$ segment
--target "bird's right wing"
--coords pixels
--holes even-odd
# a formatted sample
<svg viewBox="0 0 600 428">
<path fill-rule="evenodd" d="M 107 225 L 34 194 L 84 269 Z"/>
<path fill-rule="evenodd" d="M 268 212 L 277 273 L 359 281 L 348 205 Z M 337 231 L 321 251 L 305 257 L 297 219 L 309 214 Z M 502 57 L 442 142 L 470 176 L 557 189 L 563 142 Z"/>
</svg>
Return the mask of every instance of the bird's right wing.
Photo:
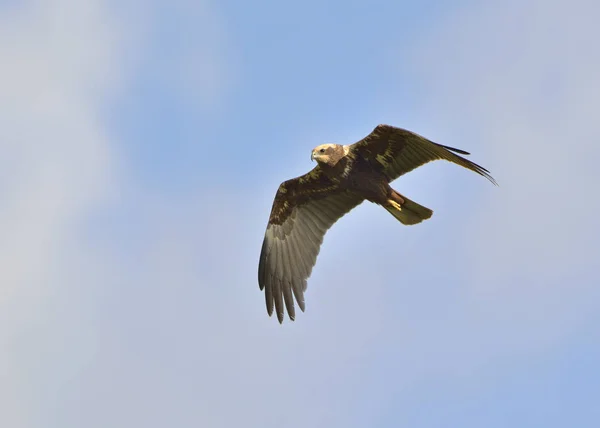
<svg viewBox="0 0 600 428">
<path fill-rule="evenodd" d="M 324 236 L 329 228 L 340 218 L 362 202 L 362 198 L 346 191 L 342 191 L 322 173 L 318 166 L 308 174 L 282 183 L 276 194 L 262 246 L 259 264 L 258 279 L 260 288 L 265 290 L 267 313 L 271 316 L 275 307 L 279 322 L 283 322 L 284 312 L 284 302 L 290 319 L 295 319 L 294 296 L 302 312 L 305 308 L 304 295 L 309 277 L 315 264 Z"/>
</svg>

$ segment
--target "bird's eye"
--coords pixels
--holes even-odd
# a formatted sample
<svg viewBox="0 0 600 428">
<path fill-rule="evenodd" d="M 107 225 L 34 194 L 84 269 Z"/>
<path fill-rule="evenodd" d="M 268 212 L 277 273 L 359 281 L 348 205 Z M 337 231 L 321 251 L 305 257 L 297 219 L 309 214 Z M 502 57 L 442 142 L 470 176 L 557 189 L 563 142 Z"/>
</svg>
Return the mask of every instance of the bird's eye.
<svg viewBox="0 0 600 428">
<path fill-rule="evenodd" d="M 320 153 L 324 153 L 325 151 L 325 149 L 323 148 L 319 150 Z"/>
</svg>

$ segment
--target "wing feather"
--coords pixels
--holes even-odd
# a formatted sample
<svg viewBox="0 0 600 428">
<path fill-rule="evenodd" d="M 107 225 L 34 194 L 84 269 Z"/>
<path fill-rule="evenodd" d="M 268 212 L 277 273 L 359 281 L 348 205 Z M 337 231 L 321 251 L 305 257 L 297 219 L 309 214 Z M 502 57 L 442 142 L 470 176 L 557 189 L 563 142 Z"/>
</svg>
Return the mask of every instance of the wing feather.
<svg viewBox="0 0 600 428">
<path fill-rule="evenodd" d="M 378 125 L 369 135 L 360 141 L 350 146 L 350 153 L 361 156 L 369 162 L 372 167 L 383 172 L 391 181 L 429 162 L 437 160 L 444 160 L 452 162 L 477 173 L 490 180 L 493 184 L 497 184 L 487 169 L 457 154 L 469 155 L 468 152 L 435 143 L 417 134 L 407 130 L 387 125 Z"/>
<path fill-rule="evenodd" d="M 303 259 L 297 249 L 297 240 L 291 240 L 287 247 L 289 249 L 288 254 L 288 261 L 290 268 L 290 279 L 292 292 L 302 311 L 304 311 L 304 286 L 303 281 L 305 268 Z M 295 312 L 293 304 L 294 299 L 290 299 L 290 304 L 286 304 L 287 311 L 295 316 Z"/>
<path fill-rule="evenodd" d="M 295 253 L 296 255 L 295 264 L 297 269 L 297 273 L 299 277 L 309 277 L 311 269 L 310 256 L 311 249 L 310 251 L 309 243 L 305 240 L 301 240 L 297 239 L 295 240 L 290 240 L 290 246 L 294 247 L 296 251 Z M 303 223 L 299 222 L 296 222 L 296 227 L 303 227 Z"/>
<path fill-rule="evenodd" d="M 282 255 L 281 240 L 277 239 L 273 242 L 275 243 L 274 248 L 275 254 L 274 254 L 276 262 L 275 268 L 271 274 L 272 278 L 273 293 L 275 305 L 276 314 L 278 318 L 283 317 L 283 303 L 282 288 L 285 278 L 283 277 L 284 267 L 282 264 Z"/>
<path fill-rule="evenodd" d="M 304 295 L 309 277 L 315 264 L 324 236 L 332 225 L 340 218 L 363 201 L 361 197 L 340 189 L 316 168 L 306 175 L 282 183 L 276 195 L 264 239 L 259 262 L 258 277 L 260 288 L 265 290 L 266 307 L 269 315 L 275 310 L 278 320 L 282 323 L 285 309 L 291 320 L 295 318 L 294 299 L 298 304 L 300 310 L 305 311 L 305 302 Z"/>
<path fill-rule="evenodd" d="M 292 254 L 293 249 L 292 245 L 288 245 L 282 246 L 281 251 L 284 262 L 285 269 L 281 274 L 284 283 L 282 287 L 285 305 L 291 320 L 295 319 L 295 313 L 293 291 L 294 278 L 298 278 L 298 275 L 295 261 L 297 257 Z"/>
</svg>

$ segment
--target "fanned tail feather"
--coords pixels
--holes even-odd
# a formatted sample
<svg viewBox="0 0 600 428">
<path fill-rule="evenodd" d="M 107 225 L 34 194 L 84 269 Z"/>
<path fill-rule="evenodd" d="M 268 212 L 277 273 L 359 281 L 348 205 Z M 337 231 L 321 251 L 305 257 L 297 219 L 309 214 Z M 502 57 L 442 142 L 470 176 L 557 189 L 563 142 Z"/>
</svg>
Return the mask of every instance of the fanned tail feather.
<svg viewBox="0 0 600 428">
<path fill-rule="evenodd" d="M 432 210 L 417 203 L 394 191 L 394 197 L 395 201 L 389 204 L 384 205 L 385 209 L 404 225 L 412 225 L 417 224 L 431 217 L 433 213 Z"/>
</svg>

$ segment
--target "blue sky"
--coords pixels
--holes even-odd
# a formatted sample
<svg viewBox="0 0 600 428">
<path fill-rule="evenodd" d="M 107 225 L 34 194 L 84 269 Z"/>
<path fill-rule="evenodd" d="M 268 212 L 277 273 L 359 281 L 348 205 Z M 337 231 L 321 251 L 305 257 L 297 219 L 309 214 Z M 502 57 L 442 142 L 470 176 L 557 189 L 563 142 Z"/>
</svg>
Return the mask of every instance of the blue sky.
<svg viewBox="0 0 600 428">
<path fill-rule="evenodd" d="M 596 427 L 600 419 L 596 398 L 600 393 L 600 305 L 597 182 L 600 132 L 595 125 L 600 104 L 597 4 L 591 1 L 332 2 L 124 1 L 31 0 L 0 2 L 0 148 L 0 190 L 3 202 L 0 223 L 0 425 L 14 427 L 273 427 L 278 426 L 409 427 Z M 275 191 L 280 182 L 310 170 L 310 149 L 324 142 L 352 143 L 369 133 L 379 122 L 405 127 L 441 143 L 471 151 L 473 160 L 491 170 L 500 187 L 453 165 L 434 162 L 393 183 L 396 189 L 435 211 L 432 219 L 414 227 L 403 227 L 379 207 L 364 204 L 336 224 L 327 235 L 307 290 L 307 311 L 281 325 L 267 316 L 256 279 L 259 251 Z"/>
</svg>

